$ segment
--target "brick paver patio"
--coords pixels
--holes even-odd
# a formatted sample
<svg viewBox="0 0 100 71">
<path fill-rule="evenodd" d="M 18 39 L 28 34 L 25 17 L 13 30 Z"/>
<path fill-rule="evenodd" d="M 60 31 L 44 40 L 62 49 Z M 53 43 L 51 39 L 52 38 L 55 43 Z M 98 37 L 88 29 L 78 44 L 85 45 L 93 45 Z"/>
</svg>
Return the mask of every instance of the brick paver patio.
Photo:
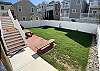
<svg viewBox="0 0 100 71">
<path fill-rule="evenodd" d="M 49 44 L 49 41 L 42 38 L 38 36 L 34 35 L 33 36 L 28 38 L 27 40 L 26 38 L 27 44 L 27 46 L 31 48 L 34 52 L 37 52 L 37 50 L 46 45 Z"/>
</svg>

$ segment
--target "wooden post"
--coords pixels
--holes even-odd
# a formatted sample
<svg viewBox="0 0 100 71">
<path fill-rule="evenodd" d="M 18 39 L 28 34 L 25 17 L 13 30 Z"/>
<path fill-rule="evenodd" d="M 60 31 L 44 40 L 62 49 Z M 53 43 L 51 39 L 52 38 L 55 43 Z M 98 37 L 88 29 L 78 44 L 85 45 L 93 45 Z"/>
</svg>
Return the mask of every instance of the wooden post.
<svg viewBox="0 0 100 71">
<path fill-rule="evenodd" d="M 3 47 L 1 43 L 1 42 L 0 40 L 1 52 L 1 58 L 0 59 L 5 67 L 7 71 L 13 71 L 9 58 L 7 57 L 4 51 Z"/>
</svg>

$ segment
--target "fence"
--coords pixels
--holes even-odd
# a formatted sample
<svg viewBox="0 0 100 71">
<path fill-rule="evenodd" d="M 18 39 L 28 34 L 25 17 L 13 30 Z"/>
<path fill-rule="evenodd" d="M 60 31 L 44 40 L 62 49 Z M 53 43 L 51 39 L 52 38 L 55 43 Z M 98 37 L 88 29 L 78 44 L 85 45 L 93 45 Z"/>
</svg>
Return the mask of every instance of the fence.
<svg viewBox="0 0 100 71">
<path fill-rule="evenodd" d="M 100 24 L 97 29 L 97 45 L 98 51 L 99 63 L 99 71 L 100 71 Z"/>
<path fill-rule="evenodd" d="M 42 20 L 38 21 L 39 20 L 35 21 L 20 21 L 20 24 L 26 28 L 34 27 L 45 26 L 57 27 L 61 26 L 60 27 L 65 29 L 76 30 L 82 32 L 91 33 L 92 34 L 96 34 L 97 30 L 96 32 L 97 26 L 97 24 L 92 24 L 84 23 L 74 22 L 62 21 L 58 21 L 48 20 L 50 21 L 46 20 Z"/>
</svg>

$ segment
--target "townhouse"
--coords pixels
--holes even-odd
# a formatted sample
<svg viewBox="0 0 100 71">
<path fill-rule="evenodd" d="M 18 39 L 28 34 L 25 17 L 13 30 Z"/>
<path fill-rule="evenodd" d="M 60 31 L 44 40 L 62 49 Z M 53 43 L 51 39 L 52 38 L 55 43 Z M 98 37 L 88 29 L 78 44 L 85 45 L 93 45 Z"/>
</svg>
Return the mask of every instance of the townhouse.
<svg viewBox="0 0 100 71">
<path fill-rule="evenodd" d="M 89 5 L 90 3 L 89 10 L 89 17 L 96 18 L 94 19 L 99 19 L 100 17 L 100 0 L 89 0 Z"/>
<path fill-rule="evenodd" d="M 73 19 L 79 19 L 81 14 L 82 13 L 87 12 L 86 9 L 88 7 L 86 1 L 84 0 L 63 0 L 61 3 L 61 10 L 60 19 L 62 20 L 66 20 L 70 18 Z"/>
<path fill-rule="evenodd" d="M 39 4 L 38 7 L 38 13 L 41 13 L 43 15 L 43 19 L 46 20 L 59 20 L 60 18 L 60 2 L 58 1 L 54 2 L 56 1 L 52 1 L 48 3 L 44 2 L 41 3 L 43 4 Z"/>
<path fill-rule="evenodd" d="M 20 21 L 33 20 L 38 20 L 40 15 L 37 14 L 37 16 L 35 15 L 34 17 L 34 14 L 38 13 L 37 12 L 37 7 L 33 4 L 32 3 L 30 0 L 20 0 L 14 4 L 13 5 L 13 9 L 10 10 L 13 10 L 13 14 L 14 18 L 19 20 Z"/>
</svg>

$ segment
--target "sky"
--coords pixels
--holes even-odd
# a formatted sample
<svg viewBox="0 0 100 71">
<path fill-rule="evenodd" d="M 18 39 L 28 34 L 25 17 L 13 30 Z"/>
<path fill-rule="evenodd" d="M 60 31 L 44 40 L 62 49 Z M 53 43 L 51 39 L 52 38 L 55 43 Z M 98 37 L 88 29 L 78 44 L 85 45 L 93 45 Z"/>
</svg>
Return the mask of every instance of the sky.
<svg viewBox="0 0 100 71">
<path fill-rule="evenodd" d="M 36 5 L 44 1 L 51 2 L 49 1 L 54 1 L 52 0 L 30 0 L 32 3 Z M 1 1 L 9 2 L 14 3 L 18 1 L 19 0 L 0 0 Z M 57 1 L 63 1 L 61 0 L 54 0 Z M 87 1 L 88 1 L 89 0 L 87 0 Z"/>
</svg>

